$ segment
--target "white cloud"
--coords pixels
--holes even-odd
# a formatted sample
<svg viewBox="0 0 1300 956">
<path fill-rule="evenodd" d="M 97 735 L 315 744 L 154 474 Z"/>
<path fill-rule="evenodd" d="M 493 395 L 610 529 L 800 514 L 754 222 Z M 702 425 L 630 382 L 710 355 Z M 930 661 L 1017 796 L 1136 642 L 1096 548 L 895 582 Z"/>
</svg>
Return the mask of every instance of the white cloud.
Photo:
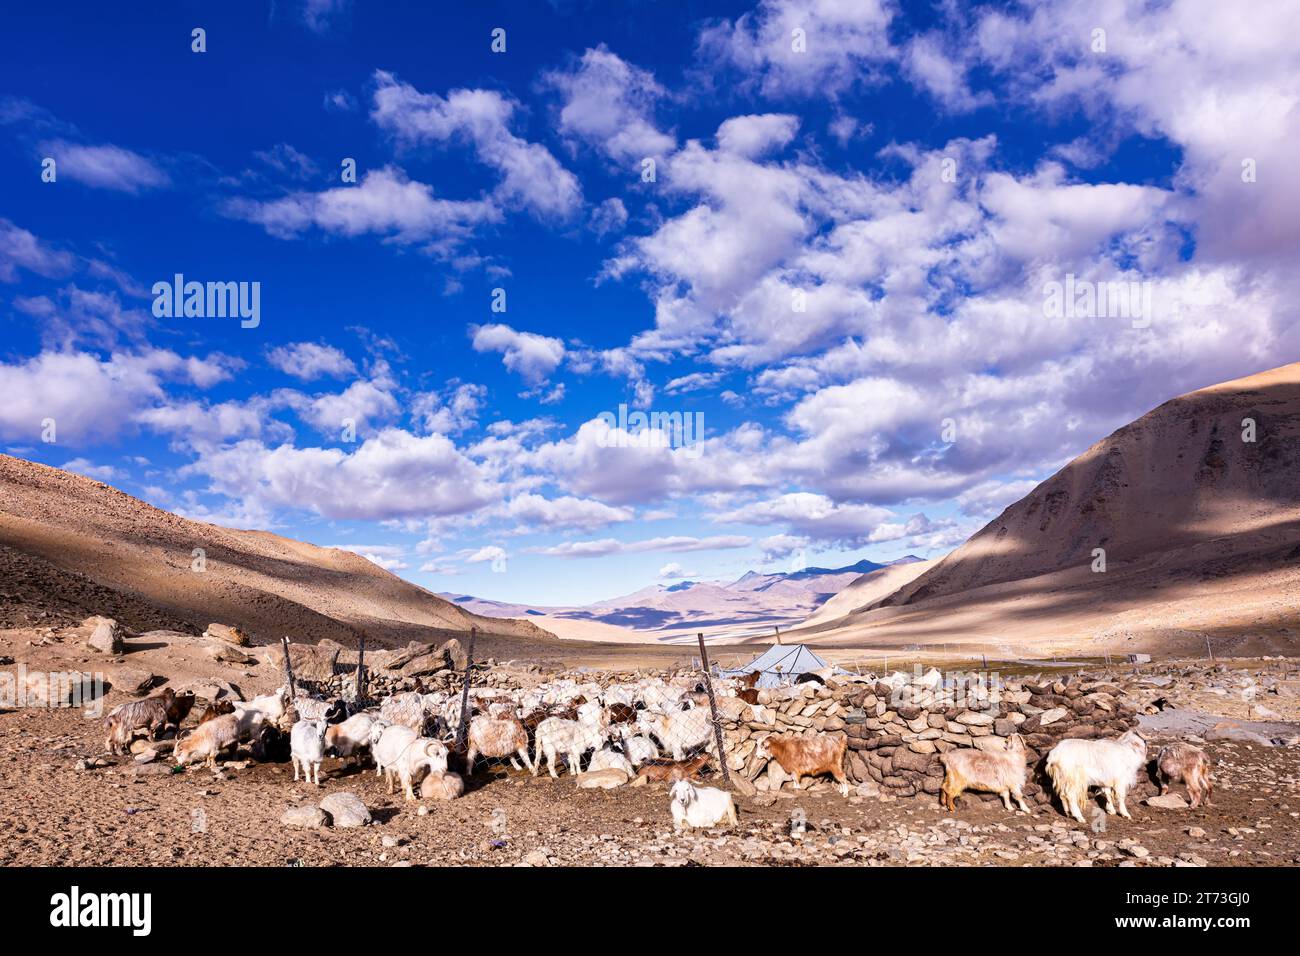
<svg viewBox="0 0 1300 956">
<path fill-rule="evenodd" d="M 603 46 L 587 50 L 569 70 L 554 70 L 544 75 L 543 84 L 560 92 L 563 101 L 558 122 L 560 132 L 593 145 L 618 163 L 631 164 L 648 157 L 661 157 L 676 148 L 675 138 L 654 127 L 653 113 L 656 102 L 666 94 L 650 73 L 631 65 Z"/>
<path fill-rule="evenodd" d="M 408 569 L 409 565 L 405 560 L 406 552 L 402 546 L 386 545 L 335 544 L 328 546 L 341 550 L 349 551 L 363 557 L 382 568 L 391 572 Z"/>
<path fill-rule="evenodd" d="M 75 180 L 91 187 L 114 190 L 135 194 L 143 190 L 161 188 L 170 185 L 170 177 L 152 161 L 141 155 L 114 145 L 91 146 L 59 140 L 41 143 L 38 147 L 42 155 L 55 158 L 58 177 Z"/>
<path fill-rule="evenodd" d="M 622 541 L 610 538 L 584 541 L 570 541 L 554 546 L 527 549 L 529 553 L 565 558 L 593 558 L 616 554 L 655 552 L 679 553 L 743 548 L 752 544 L 752 538 L 741 536 L 718 536 L 702 538 L 687 536 L 669 536 L 633 541 Z"/>
<path fill-rule="evenodd" d="M 698 577 L 698 572 L 686 570 L 682 565 L 676 562 L 670 562 L 659 569 L 657 577 L 662 580 L 679 580 Z"/>
<path fill-rule="evenodd" d="M 887 36 L 895 5 L 888 0 L 761 0 L 756 10 L 735 19 L 712 22 L 701 31 L 697 40 L 698 54 L 708 69 L 719 72 L 738 71 L 746 83 L 757 87 L 766 96 L 811 95 L 836 96 L 858 85 L 878 81 L 880 66 L 897 56 Z M 805 42 L 800 50 L 796 30 Z"/>
<path fill-rule="evenodd" d="M 755 159 L 769 152 L 782 148 L 792 141 L 799 127 L 799 118 L 788 114 L 764 114 L 733 117 L 723 122 L 716 133 L 720 150 L 751 159 Z"/>
<path fill-rule="evenodd" d="M 299 448 L 285 444 L 273 448 L 253 439 L 201 453 L 188 470 L 208 477 L 213 492 L 275 508 L 312 510 L 328 518 L 372 520 L 467 514 L 500 498 L 500 491 L 489 476 L 442 435 L 417 436 L 391 427 L 364 441 L 355 451 L 317 447 Z"/>
<path fill-rule="evenodd" d="M 17 282 L 19 268 L 47 277 L 58 277 L 71 271 L 74 265 L 74 258 L 67 253 L 52 248 L 28 231 L 17 226 L 8 219 L 0 217 L 0 281 Z"/>
<path fill-rule="evenodd" d="M 403 245 L 437 238 L 441 249 L 469 236 L 480 225 L 499 221 L 502 215 L 495 204 L 486 200 L 450 200 L 435 197 L 431 186 L 411 180 L 397 167 L 388 166 L 365 173 L 357 185 L 335 187 L 318 193 L 296 192 L 276 200 L 262 201 L 239 198 L 228 200 L 221 208 L 226 215 L 261 225 L 268 233 L 279 238 L 292 238 L 311 228 L 350 237 L 368 234 L 383 235 Z"/>
<path fill-rule="evenodd" d="M 564 358 L 565 348 L 562 340 L 533 333 L 517 331 L 504 323 L 471 327 L 473 348 L 479 352 L 496 352 L 502 354 L 505 367 L 517 373 L 530 385 L 537 385 L 547 380 Z"/>
<path fill-rule="evenodd" d="M 381 128 L 393 134 L 402 145 L 416 145 L 462 141 L 468 143 L 481 163 L 496 170 L 502 177 L 496 192 L 498 202 L 523 205 L 539 216 L 561 218 L 571 215 L 581 205 L 581 188 L 575 176 L 563 167 L 545 147 L 522 139 L 510 130 L 517 104 L 494 91 L 478 89 L 453 89 L 445 98 L 437 94 L 421 92 L 382 70 L 373 75 L 376 83 L 371 118 Z"/>
<path fill-rule="evenodd" d="M 590 530 L 614 523 L 629 521 L 635 516 L 631 508 L 613 507 L 598 501 L 567 496 L 548 499 L 536 494 L 528 493 L 514 497 L 505 507 L 504 513 L 519 523 L 524 530 L 543 529 L 571 529 Z"/>
<path fill-rule="evenodd" d="M 283 372 L 305 381 L 310 381 L 322 377 L 342 378 L 355 373 L 355 365 L 341 350 L 329 345 L 307 342 L 296 342 L 270 349 L 267 358 L 271 365 Z"/>
</svg>

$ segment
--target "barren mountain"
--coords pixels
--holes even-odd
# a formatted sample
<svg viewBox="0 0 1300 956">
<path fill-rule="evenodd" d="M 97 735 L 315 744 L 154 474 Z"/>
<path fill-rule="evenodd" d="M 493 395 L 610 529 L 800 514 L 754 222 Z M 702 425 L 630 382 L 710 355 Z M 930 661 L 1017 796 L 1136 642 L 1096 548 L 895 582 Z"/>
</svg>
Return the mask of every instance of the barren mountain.
<svg viewBox="0 0 1300 956">
<path fill-rule="evenodd" d="M 893 592 L 837 620 L 810 620 L 817 641 L 862 646 L 944 642 L 970 642 L 1071 647 L 1204 646 L 1205 640 L 1295 649 L 1300 555 L 1300 367 L 1298 363 L 1192 392 L 1171 400 L 1100 441 L 1001 514 L 959 548 Z"/>
<path fill-rule="evenodd" d="M 261 644 L 286 636 L 309 643 L 329 637 L 351 647 L 361 633 L 382 644 L 465 634 L 472 626 L 503 640 L 546 641 L 554 637 L 532 622 L 480 617 L 396 576 L 355 553 L 290 540 L 267 532 L 235 530 L 190 520 L 153 507 L 102 482 L 0 454 L 0 619 L 0 624 L 16 625 L 36 619 L 55 624 L 94 614 L 109 614 L 135 630 L 167 627 L 199 631 L 212 621 L 241 626 Z"/>
<path fill-rule="evenodd" d="M 468 595 L 443 594 L 473 612 L 489 616 L 533 617 L 541 625 L 566 638 L 628 642 L 667 641 L 693 637 L 700 631 L 713 638 L 722 635 L 743 639 L 745 634 L 771 639 L 773 626 L 790 627 L 805 619 L 809 613 L 863 575 L 887 567 L 866 559 L 841 568 L 811 567 L 791 572 L 762 573 L 750 571 L 731 583 L 686 581 L 668 585 L 655 584 L 622 596 L 582 606 L 566 607 L 531 606 L 483 599 Z M 890 564 L 904 566 L 919 559 L 909 555 Z"/>
</svg>

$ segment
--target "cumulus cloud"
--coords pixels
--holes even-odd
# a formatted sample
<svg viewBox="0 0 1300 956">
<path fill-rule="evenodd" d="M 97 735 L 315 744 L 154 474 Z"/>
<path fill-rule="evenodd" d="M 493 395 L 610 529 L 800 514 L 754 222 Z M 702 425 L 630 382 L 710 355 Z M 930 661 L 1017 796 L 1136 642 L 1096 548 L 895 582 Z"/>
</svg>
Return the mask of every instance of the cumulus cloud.
<svg viewBox="0 0 1300 956">
<path fill-rule="evenodd" d="M 764 114 L 733 117 L 723 122 L 717 132 L 718 146 L 724 151 L 752 159 L 785 146 L 794 138 L 799 126 L 799 118 L 788 114 Z"/>
<path fill-rule="evenodd" d="M 443 435 L 416 436 L 402 430 L 389 428 L 364 441 L 354 450 L 284 445 L 271 447 L 252 438 L 201 453 L 187 471 L 208 478 L 212 492 L 274 508 L 313 511 L 327 518 L 377 520 L 466 514 L 500 498 L 500 492 L 491 478 Z"/>
<path fill-rule="evenodd" d="M 697 37 L 697 54 L 706 70 L 723 74 L 734 72 L 748 85 L 771 97 L 814 94 L 836 96 L 865 83 L 875 83 L 881 78 L 880 67 L 897 55 L 887 36 L 896 5 L 888 0 L 855 0 L 849 3 L 832 0 L 762 0 L 756 9 L 732 21 L 726 19 L 706 24 Z"/>
<path fill-rule="evenodd" d="M 597 48 L 589 49 L 568 69 L 551 71 L 543 76 L 543 86 L 558 91 L 563 102 L 559 111 L 558 126 L 563 134 L 595 146 L 616 162 L 630 164 L 648 157 L 661 157 L 676 147 L 675 137 L 657 129 L 653 120 L 654 104 L 666 94 L 649 72 L 628 64 L 602 44 Z"/>
<path fill-rule="evenodd" d="M 518 374 L 529 384 L 535 386 L 547 380 L 565 357 L 565 347 L 562 340 L 528 332 L 520 332 L 505 324 L 490 324 L 471 328 L 473 349 L 479 352 L 494 352 L 502 354 L 505 367 Z"/>
<path fill-rule="evenodd" d="M 470 146 L 481 163 L 497 171 L 502 176 L 495 195 L 501 203 L 522 205 L 540 217 L 568 217 L 581 205 L 581 188 L 577 180 L 544 146 L 526 141 L 511 130 L 516 103 L 495 91 L 479 89 L 454 89 L 444 97 L 434 93 L 423 93 L 386 71 L 376 71 L 371 119 L 400 143 L 411 146 L 433 143 L 462 142 Z"/>
<path fill-rule="evenodd" d="M 266 357 L 272 366 L 287 374 L 306 381 L 310 381 L 323 377 L 343 378 L 356 372 L 355 364 L 340 350 L 330 345 L 308 342 L 296 342 L 272 348 Z"/>
</svg>

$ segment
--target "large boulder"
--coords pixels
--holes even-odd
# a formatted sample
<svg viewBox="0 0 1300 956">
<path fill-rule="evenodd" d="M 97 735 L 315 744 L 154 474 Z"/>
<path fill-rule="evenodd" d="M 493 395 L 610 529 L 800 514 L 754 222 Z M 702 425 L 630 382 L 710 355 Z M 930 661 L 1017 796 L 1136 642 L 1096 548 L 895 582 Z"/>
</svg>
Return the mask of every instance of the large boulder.
<svg viewBox="0 0 1300 956">
<path fill-rule="evenodd" d="M 330 680 L 334 675 L 341 647 L 331 642 L 330 644 L 316 645 L 290 643 L 289 648 L 290 660 L 295 678 L 319 683 Z M 284 665 L 283 645 L 278 644 L 267 647 L 262 656 L 264 662 L 282 672 Z"/>
<path fill-rule="evenodd" d="M 334 827 L 339 828 L 361 827 L 371 823 L 371 815 L 367 807 L 356 794 L 349 792 L 338 792 L 326 796 L 320 803 L 320 809 L 329 814 Z"/>
<path fill-rule="evenodd" d="M 247 633 L 240 628 L 216 623 L 212 623 L 208 627 L 204 636 L 209 639 L 240 647 L 250 646 L 251 641 Z"/>
<path fill-rule="evenodd" d="M 87 619 L 82 625 L 90 630 L 86 643 L 89 648 L 101 653 L 111 655 L 118 655 L 124 653 L 125 647 L 118 624 L 114 619 L 96 616 Z"/>
</svg>

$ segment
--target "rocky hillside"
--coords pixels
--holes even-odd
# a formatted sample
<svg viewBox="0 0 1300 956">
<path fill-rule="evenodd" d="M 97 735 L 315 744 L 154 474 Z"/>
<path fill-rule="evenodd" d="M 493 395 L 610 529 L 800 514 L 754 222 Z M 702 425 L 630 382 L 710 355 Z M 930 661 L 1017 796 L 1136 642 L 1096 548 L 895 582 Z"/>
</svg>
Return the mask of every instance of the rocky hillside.
<svg viewBox="0 0 1300 956">
<path fill-rule="evenodd" d="M 0 454 L 0 614 L 11 626 L 30 622 L 67 623 L 94 613 L 110 614 L 132 629 L 183 628 L 200 631 L 213 621 L 238 625 L 263 644 L 287 636 L 310 643 L 327 637 L 351 646 L 361 632 L 375 642 L 394 643 L 462 635 L 475 625 L 486 634 L 526 641 L 551 641 L 552 635 L 532 622 L 480 617 L 392 574 L 355 553 L 308 544 L 264 532 L 235 530 L 186 519 L 160 510 L 101 482 Z M 202 549 L 205 571 L 192 570 L 195 549 Z"/>
<path fill-rule="evenodd" d="M 1095 549 L 1104 549 L 1108 569 L 1144 562 L 1160 573 L 1189 568 L 1210 575 L 1228 574 L 1259 564 L 1293 561 L 1300 556 L 1300 367 L 1299 363 L 1189 393 L 1171 400 L 1100 441 L 1016 503 L 928 571 L 871 606 L 902 606 L 983 587 L 1074 569 L 1091 569 Z M 1253 441 L 1242 440 L 1253 421 Z"/>
</svg>

